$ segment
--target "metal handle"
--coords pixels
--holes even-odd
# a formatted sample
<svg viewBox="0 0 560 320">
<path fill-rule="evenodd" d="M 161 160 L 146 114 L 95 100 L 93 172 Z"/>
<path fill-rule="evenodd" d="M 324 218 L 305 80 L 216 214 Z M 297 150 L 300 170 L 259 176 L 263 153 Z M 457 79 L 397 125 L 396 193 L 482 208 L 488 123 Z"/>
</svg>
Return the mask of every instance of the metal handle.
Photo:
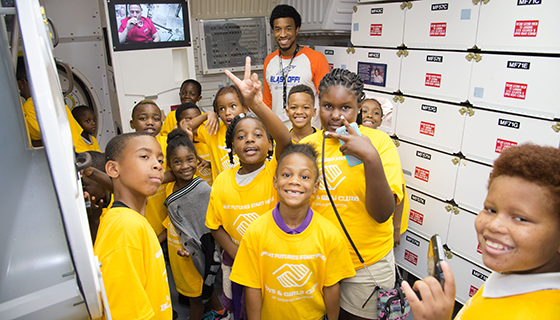
<svg viewBox="0 0 560 320">
<path fill-rule="evenodd" d="M 467 108 L 463 107 L 459 109 L 458 112 L 462 115 L 463 115 L 467 112 Z"/>
<path fill-rule="evenodd" d="M 76 165 L 76 170 L 79 171 L 83 170 L 91 166 L 92 160 L 91 156 L 88 152 L 85 152 L 81 153 L 76 153 L 76 160 L 75 167 Z"/>
<path fill-rule="evenodd" d="M 558 122 L 552 126 L 552 129 L 557 133 L 559 133 L 560 131 L 560 122 Z"/>
<path fill-rule="evenodd" d="M 451 212 L 451 211 L 453 208 L 453 206 L 451 205 L 447 205 L 446 204 L 445 209 L 447 212 Z"/>
<path fill-rule="evenodd" d="M 73 92 L 72 91 L 74 87 L 74 82 L 73 73 L 69 65 L 63 61 L 57 58 L 55 58 L 56 65 L 62 67 L 65 71 L 69 86 L 67 90 L 63 92 L 63 96 L 65 96 L 71 92 Z"/>
</svg>

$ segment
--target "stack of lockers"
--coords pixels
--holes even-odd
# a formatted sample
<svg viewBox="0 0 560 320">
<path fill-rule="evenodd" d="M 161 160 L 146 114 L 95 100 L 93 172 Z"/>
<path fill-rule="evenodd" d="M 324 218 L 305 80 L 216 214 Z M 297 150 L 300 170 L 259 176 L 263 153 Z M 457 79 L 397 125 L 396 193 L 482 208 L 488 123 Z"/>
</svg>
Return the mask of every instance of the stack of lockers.
<svg viewBox="0 0 560 320">
<path fill-rule="evenodd" d="M 554 14 L 560 11 L 560 1 L 522 0 L 424 0 L 404 2 L 361 1 L 354 9 L 351 38 L 354 48 L 315 48 L 325 54 L 332 67 L 347 68 L 361 75 L 369 95 L 390 100 L 394 107 L 392 122 L 382 129 L 395 137 L 401 159 L 410 202 L 409 227 L 395 253 L 399 265 L 418 277 L 425 278 L 428 240 L 434 233 L 440 234 L 448 249 L 448 258 L 457 282 L 457 300 L 463 303 L 479 289 L 491 272 L 484 267 L 474 226 L 475 215 L 482 210 L 489 176 L 493 162 L 505 148 L 526 142 L 559 147 L 560 137 L 560 105 L 555 101 L 560 85 L 560 21 Z"/>
</svg>

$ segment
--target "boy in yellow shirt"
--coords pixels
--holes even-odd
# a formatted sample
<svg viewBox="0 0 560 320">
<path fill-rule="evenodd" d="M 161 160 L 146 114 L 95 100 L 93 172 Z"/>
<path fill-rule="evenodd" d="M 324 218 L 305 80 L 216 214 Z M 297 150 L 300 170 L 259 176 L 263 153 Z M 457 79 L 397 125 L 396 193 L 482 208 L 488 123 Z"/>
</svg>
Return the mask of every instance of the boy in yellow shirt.
<svg viewBox="0 0 560 320">
<path fill-rule="evenodd" d="M 163 154 L 160 146 L 156 139 L 148 133 L 138 132 L 124 134 L 114 137 L 108 144 L 106 150 L 106 172 L 113 181 L 115 201 L 111 209 L 102 215 L 93 253 L 99 257 L 110 310 L 113 319 L 172 319 L 171 302 L 163 253 L 156 235 L 144 216 L 147 197 L 154 194 L 161 184 L 163 177 Z"/>
</svg>

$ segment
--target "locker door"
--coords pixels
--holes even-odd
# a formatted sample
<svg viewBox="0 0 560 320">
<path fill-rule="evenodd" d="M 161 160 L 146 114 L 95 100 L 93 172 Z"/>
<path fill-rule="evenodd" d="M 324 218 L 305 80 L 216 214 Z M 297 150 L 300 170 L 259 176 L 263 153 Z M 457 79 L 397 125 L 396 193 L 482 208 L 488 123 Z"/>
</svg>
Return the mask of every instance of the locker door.
<svg viewBox="0 0 560 320">
<path fill-rule="evenodd" d="M 399 50 L 393 49 L 363 48 L 351 48 L 353 49 L 350 55 L 350 65 L 349 69 L 359 75 L 363 81 L 365 89 L 377 90 L 390 93 L 394 92 L 398 90 L 401 71 L 401 59 L 398 54 Z"/>
<path fill-rule="evenodd" d="M 421 99 L 405 97 L 399 108 L 396 131 L 399 138 L 431 147 L 445 152 L 454 153 L 459 152 L 462 139 L 466 108 L 455 105 L 429 101 Z"/>
<path fill-rule="evenodd" d="M 402 93 L 422 97 L 438 99 L 454 102 L 463 102 L 467 100 L 472 66 L 467 53 L 416 50 L 408 50 L 408 56 L 403 54 L 400 88 Z"/>
<path fill-rule="evenodd" d="M 487 185 L 493 167 L 480 164 L 467 160 L 462 159 L 459 166 L 454 200 L 460 207 L 471 211 L 477 213 L 481 211 L 487 194 Z"/>
<path fill-rule="evenodd" d="M 429 245 L 428 241 L 410 231 L 407 231 L 401 235 L 401 244 L 395 249 L 394 253 L 397 264 L 412 274 L 421 279 L 422 279 L 428 276 L 427 269 L 427 256 Z"/>
<path fill-rule="evenodd" d="M 459 160 L 457 157 L 410 144 L 403 141 L 399 141 L 399 145 L 397 149 L 400 155 L 403 172 L 407 186 L 416 189 L 445 201 L 453 198 Z"/>
<path fill-rule="evenodd" d="M 366 90 L 364 90 L 367 98 L 371 98 L 375 99 L 380 102 L 383 112 L 382 123 L 377 129 L 385 132 L 389 135 L 394 135 L 395 131 L 397 117 L 396 116 L 398 108 L 399 102 L 399 96 L 387 94 Z"/>
<path fill-rule="evenodd" d="M 463 259 L 457 256 L 454 256 L 447 261 L 453 272 L 456 284 L 456 301 L 464 304 L 480 289 L 487 279 L 491 272 L 484 268 L 482 268 Z"/>
<path fill-rule="evenodd" d="M 471 84 L 469 92 L 469 101 L 476 106 L 543 117 L 551 119 L 560 117 L 560 107 L 558 107 L 557 98 L 553 93 L 558 89 L 560 82 L 560 59 L 551 57 L 497 55 L 483 54 L 481 60 L 473 65 Z"/>
<path fill-rule="evenodd" d="M 507 51 L 560 53 L 560 38 L 557 33 L 560 29 L 560 19 L 557 18 L 557 14 L 560 10 L 560 1 L 551 1 L 505 0 L 500 1 L 491 1 L 481 6 L 476 45 L 483 50 L 494 51 Z"/>
<path fill-rule="evenodd" d="M 451 251 L 481 266 L 484 266 L 482 259 L 482 253 L 479 248 L 478 243 L 477 233 L 475 229 L 475 220 L 477 215 L 466 210 L 455 207 L 449 226 L 449 231 L 446 242 Z"/>
<path fill-rule="evenodd" d="M 408 187 L 407 191 L 409 199 L 410 210 L 409 211 L 409 221 L 408 228 L 428 240 L 436 233 L 440 235 L 442 239 L 446 238 L 448 231 L 449 223 L 451 215 L 451 206 L 443 202 Z"/>
<path fill-rule="evenodd" d="M 404 34 L 404 42 L 408 48 L 422 48 L 445 49 L 466 50 L 475 46 L 478 17 L 480 6 L 473 4 L 473 0 L 463 0 L 443 1 L 437 0 L 414 2 L 412 8 L 407 11 L 406 16 Z"/>
<path fill-rule="evenodd" d="M 354 12 L 352 15 L 352 22 L 351 41 L 353 45 L 358 46 L 383 47 L 397 47 L 403 44 L 403 32 L 406 7 L 401 8 L 401 3 L 383 3 L 381 4 L 368 4 L 358 5 L 354 7 Z"/>
<path fill-rule="evenodd" d="M 349 55 L 348 48 L 344 47 L 319 46 L 315 46 L 314 50 L 320 52 L 324 54 L 329 64 L 329 68 L 331 71 L 335 68 L 347 69 L 349 62 Z"/>
<path fill-rule="evenodd" d="M 514 146 L 526 142 L 532 142 L 537 144 L 558 147 L 560 142 L 560 123 L 552 121 L 536 119 L 532 118 L 477 109 L 469 109 L 465 124 L 465 130 L 461 151 L 469 159 L 479 161 L 492 166 L 494 160 L 498 157 L 502 150 L 510 146 Z"/>
</svg>

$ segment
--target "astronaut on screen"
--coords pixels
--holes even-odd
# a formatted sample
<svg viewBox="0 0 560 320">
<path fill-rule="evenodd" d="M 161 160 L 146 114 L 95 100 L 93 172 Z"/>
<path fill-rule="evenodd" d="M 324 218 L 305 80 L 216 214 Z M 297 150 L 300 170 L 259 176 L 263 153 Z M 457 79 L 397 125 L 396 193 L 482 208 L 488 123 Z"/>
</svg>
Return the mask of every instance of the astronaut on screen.
<svg viewBox="0 0 560 320">
<path fill-rule="evenodd" d="M 128 7 L 128 17 L 121 19 L 120 27 L 118 31 L 119 41 L 121 44 L 126 43 L 137 43 L 160 42 L 160 37 L 158 32 L 151 19 L 142 16 L 142 6 L 139 4 L 130 4 Z"/>
</svg>

